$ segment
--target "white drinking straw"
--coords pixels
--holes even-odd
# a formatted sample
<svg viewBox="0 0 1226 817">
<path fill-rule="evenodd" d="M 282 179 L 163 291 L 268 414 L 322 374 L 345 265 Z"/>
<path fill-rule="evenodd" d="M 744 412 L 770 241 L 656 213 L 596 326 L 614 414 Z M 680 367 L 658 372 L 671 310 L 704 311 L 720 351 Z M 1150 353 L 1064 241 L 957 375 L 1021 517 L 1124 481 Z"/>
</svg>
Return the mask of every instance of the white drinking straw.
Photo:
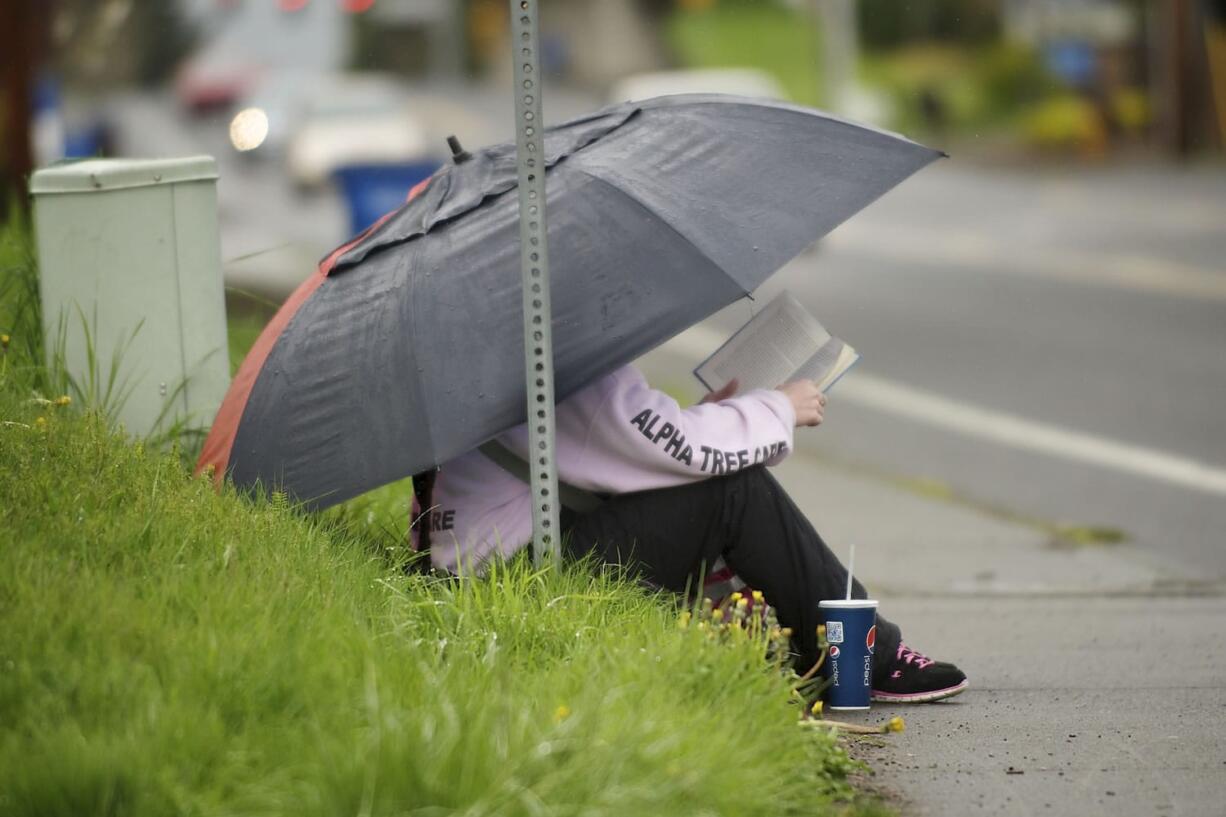
<svg viewBox="0 0 1226 817">
<path fill-rule="evenodd" d="M 850 547 L 847 577 L 846 596 L 846 600 L 850 601 L 852 597 L 852 588 L 855 552 L 855 545 L 851 543 Z"/>
</svg>

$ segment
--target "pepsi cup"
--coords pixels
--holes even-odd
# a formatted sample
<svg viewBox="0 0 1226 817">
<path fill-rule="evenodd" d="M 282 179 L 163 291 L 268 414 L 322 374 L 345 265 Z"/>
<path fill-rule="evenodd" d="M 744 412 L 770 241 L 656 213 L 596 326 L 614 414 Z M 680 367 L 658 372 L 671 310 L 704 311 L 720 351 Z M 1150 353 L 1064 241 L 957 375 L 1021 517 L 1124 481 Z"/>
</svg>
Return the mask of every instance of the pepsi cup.
<svg viewBox="0 0 1226 817">
<path fill-rule="evenodd" d="M 823 676 L 831 681 L 825 691 L 826 708 L 833 710 L 869 710 L 872 681 L 872 668 L 876 634 L 876 609 L 879 603 L 874 600 L 830 600 L 819 602 L 819 619 L 825 623 L 829 653 L 823 668 Z"/>
</svg>

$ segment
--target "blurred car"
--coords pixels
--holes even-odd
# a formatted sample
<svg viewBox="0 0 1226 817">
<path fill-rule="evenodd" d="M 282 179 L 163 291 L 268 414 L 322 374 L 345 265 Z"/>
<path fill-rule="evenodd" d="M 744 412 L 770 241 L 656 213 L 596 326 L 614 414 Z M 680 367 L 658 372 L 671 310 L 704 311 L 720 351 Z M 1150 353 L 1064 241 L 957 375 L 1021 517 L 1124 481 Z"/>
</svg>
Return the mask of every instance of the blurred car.
<svg viewBox="0 0 1226 817">
<path fill-rule="evenodd" d="M 178 71 L 175 82 L 175 90 L 180 103 L 186 110 L 197 115 L 204 115 L 230 109 L 255 84 L 260 74 L 260 68 L 246 61 L 213 53 L 204 53 L 191 58 Z"/>
<path fill-rule="evenodd" d="M 450 93 L 445 89 L 434 88 L 428 91 L 411 91 L 408 97 L 408 106 L 426 129 L 428 141 L 432 149 L 440 149 L 444 157 L 451 155 L 445 145 L 447 136 L 456 134 L 465 148 L 476 149 L 500 140 L 503 122 L 499 119 L 492 120 L 486 111 L 479 113 L 482 102 L 474 97 L 465 104 L 457 100 L 465 99 L 462 91 Z"/>
<path fill-rule="evenodd" d="M 325 184 L 339 167 L 416 161 L 441 152 L 440 147 L 430 144 L 428 125 L 413 110 L 407 96 L 395 81 L 382 76 L 349 74 L 323 78 L 311 88 L 301 108 L 301 116 L 289 138 L 286 160 L 289 174 L 299 188 L 315 188 Z"/>
<path fill-rule="evenodd" d="M 642 100 L 659 96 L 699 93 L 718 93 L 779 100 L 787 100 L 787 94 L 779 82 L 770 74 L 758 69 L 746 68 L 719 68 L 715 69 L 692 69 L 634 74 L 621 79 L 609 90 L 608 99 L 610 103 Z"/>
<path fill-rule="evenodd" d="M 261 77 L 234 106 L 239 109 L 232 122 L 232 131 L 241 118 L 257 111 L 265 120 L 266 128 L 261 138 L 254 142 L 241 143 L 231 138 L 235 148 L 247 156 L 262 159 L 284 159 L 290 141 L 301 125 L 312 91 L 321 81 L 321 75 L 311 72 L 283 70 L 269 73 Z"/>
</svg>

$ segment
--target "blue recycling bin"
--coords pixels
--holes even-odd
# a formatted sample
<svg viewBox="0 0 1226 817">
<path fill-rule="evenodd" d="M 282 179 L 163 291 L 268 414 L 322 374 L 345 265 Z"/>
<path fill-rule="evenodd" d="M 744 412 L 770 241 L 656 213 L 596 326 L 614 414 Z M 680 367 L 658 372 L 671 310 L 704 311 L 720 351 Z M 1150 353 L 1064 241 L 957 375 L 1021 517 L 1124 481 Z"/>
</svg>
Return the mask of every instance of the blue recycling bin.
<svg viewBox="0 0 1226 817">
<path fill-rule="evenodd" d="M 408 162 L 351 165 L 339 168 L 334 174 L 348 207 L 352 234 L 356 235 L 367 228 L 385 214 L 396 209 L 404 203 L 409 190 L 417 183 L 429 177 L 441 164 L 440 160 L 431 159 Z"/>
<path fill-rule="evenodd" d="M 79 159 L 103 156 L 108 153 L 107 147 L 110 142 L 107 125 L 101 121 L 93 121 L 78 127 L 69 128 L 65 134 L 64 149 L 64 158 Z"/>
</svg>

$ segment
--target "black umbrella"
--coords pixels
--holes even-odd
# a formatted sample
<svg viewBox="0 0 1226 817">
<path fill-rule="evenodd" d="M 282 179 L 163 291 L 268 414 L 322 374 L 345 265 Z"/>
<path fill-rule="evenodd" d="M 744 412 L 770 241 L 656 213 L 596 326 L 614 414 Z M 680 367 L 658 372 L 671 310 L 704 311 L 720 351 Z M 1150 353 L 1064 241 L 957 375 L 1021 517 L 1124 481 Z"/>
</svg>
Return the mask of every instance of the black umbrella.
<svg viewBox="0 0 1226 817">
<path fill-rule="evenodd" d="M 200 460 L 242 485 L 276 486 L 315 506 L 326 506 L 445 461 L 526 420 L 515 146 L 501 145 L 481 150 L 439 171 L 410 202 L 328 258 L 278 313 L 245 363 L 223 405 Z M 558 400 L 756 289 L 777 267 L 941 153 L 898 136 L 793 105 L 727 96 L 689 94 L 620 105 L 550 129 L 544 139 L 556 389 Z"/>
</svg>

